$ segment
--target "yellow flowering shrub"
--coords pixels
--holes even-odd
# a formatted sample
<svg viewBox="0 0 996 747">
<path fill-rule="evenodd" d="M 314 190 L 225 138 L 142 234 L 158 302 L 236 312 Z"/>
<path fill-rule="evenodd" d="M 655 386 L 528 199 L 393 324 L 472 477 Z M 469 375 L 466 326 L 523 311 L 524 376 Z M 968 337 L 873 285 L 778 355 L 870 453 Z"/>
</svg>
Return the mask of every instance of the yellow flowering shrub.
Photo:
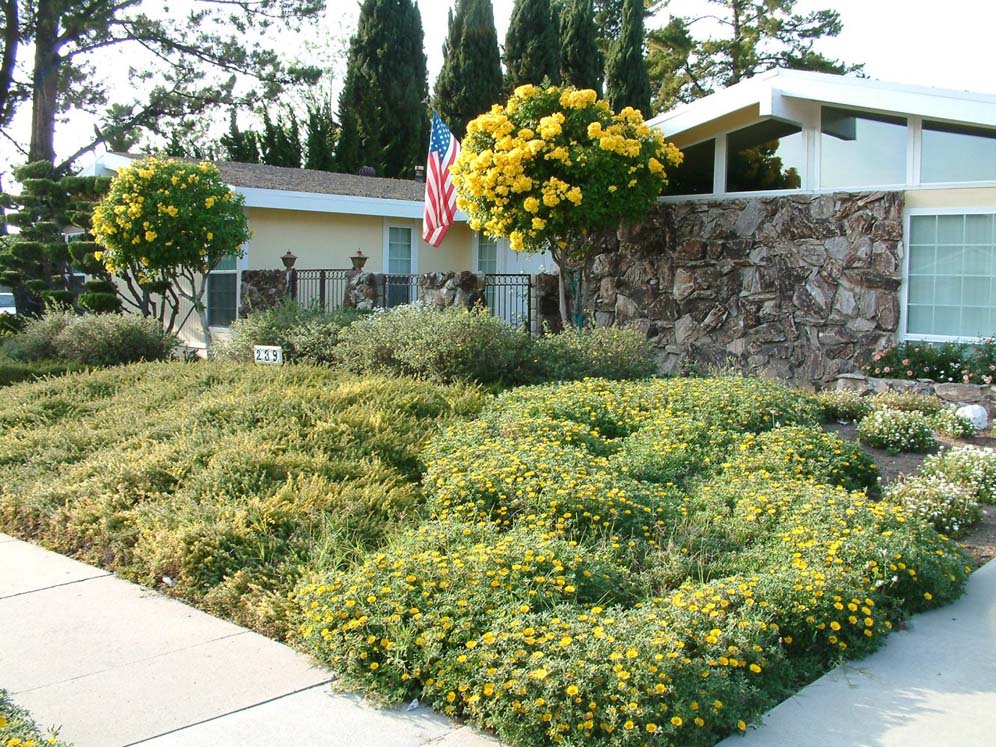
<svg viewBox="0 0 996 747">
<path fill-rule="evenodd" d="M 173 281 L 182 269 L 205 273 L 223 257 L 238 253 L 249 235 L 244 209 L 244 199 L 229 188 L 214 165 L 204 162 L 198 164 L 151 156 L 121 169 L 113 180 L 109 191 L 95 208 L 93 215 L 93 234 L 103 250 L 94 255 L 111 272 L 120 276 L 129 272 L 142 282 Z"/>
<path fill-rule="evenodd" d="M 872 651 L 904 615 L 951 601 L 960 593 L 969 569 L 961 549 L 913 511 L 840 486 L 869 485 L 875 471 L 848 446 L 818 429 L 824 406 L 816 397 L 769 381 L 729 377 L 629 382 L 594 380 L 517 389 L 496 398 L 474 422 L 450 426 L 424 451 L 424 487 L 432 519 L 351 569 L 314 579 L 298 593 L 305 617 L 302 638 L 313 654 L 367 687 L 395 698 L 425 697 L 444 713 L 477 721 L 514 745 L 583 744 L 705 746 L 740 730 L 794 687 L 842 659 Z"/>
<path fill-rule="evenodd" d="M 28 712 L 14 703 L 8 691 L 0 689 L 0 747 L 69 747 L 66 742 L 58 739 L 58 730 L 53 728 L 43 732 Z"/>
<path fill-rule="evenodd" d="M 642 218 L 667 183 L 666 168 L 680 163 L 681 154 L 656 131 L 646 125 L 640 113 L 628 107 L 617 114 L 591 90 L 524 85 L 516 89 L 505 105 L 498 105 L 469 123 L 460 156 L 451 169 L 458 196 L 457 205 L 469 215 L 471 227 L 494 237 L 507 237 L 514 251 L 558 250 L 558 243 Z"/>
</svg>

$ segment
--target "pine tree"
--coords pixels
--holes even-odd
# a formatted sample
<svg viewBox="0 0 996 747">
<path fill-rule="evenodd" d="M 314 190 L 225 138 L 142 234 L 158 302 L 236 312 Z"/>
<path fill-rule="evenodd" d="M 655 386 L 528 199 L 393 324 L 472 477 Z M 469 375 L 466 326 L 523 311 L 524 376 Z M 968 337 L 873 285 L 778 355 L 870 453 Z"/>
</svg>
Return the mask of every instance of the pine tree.
<svg viewBox="0 0 996 747">
<path fill-rule="evenodd" d="M 491 0 L 457 0 L 455 11 L 450 10 L 448 34 L 444 47 L 444 63 L 435 84 L 434 107 L 458 139 L 463 139 L 468 121 L 489 109 L 502 98 L 503 79 L 493 9 Z"/>
<path fill-rule="evenodd" d="M 354 174 L 361 166 L 372 166 L 382 177 L 413 177 L 416 167 L 424 160 L 429 132 L 427 71 L 421 16 L 413 0 L 363 0 L 357 31 L 351 40 L 345 83 L 339 102 L 339 118 L 342 130 L 336 154 L 337 169 Z"/>
<path fill-rule="evenodd" d="M 594 20 L 593 4 L 592 0 L 569 0 L 563 11 L 560 29 L 561 33 L 561 76 L 564 85 L 571 85 L 583 89 L 592 89 L 602 96 L 603 58 L 598 46 L 597 31 Z"/>
<path fill-rule="evenodd" d="M 236 111 L 234 107 L 230 112 L 228 132 L 220 138 L 219 142 L 227 160 L 242 163 L 260 163 L 259 143 L 257 134 L 251 130 L 242 131 L 238 128 Z"/>
<path fill-rule="evenodd" d="M 557 85 L 560 81 L 559 35 L 554 23 L 549 0 L 516 0 L 505 40 L 504 60 L 506 69 L 505 88 L 509 92 L 518 86 L 529 83 L 540 85 L 547 83 Z"/>
<path fill-rule="evenodd" d="M 651 112 L 651 92 L 646 62 L 644 58 L 644 8 L 642 0 L 624 0 L 621 33 L 619 38 L 611 50 L 606 67 L 606 90 L 612 108 L 617 111 L 627 106 L 633 107 L 649 117 Z"/>
<path fill-rule="evenodd" d="M 798 69 L 841 74 L 860 72 L 864 66 L 829 58 L 813 50 L 814 43 L 820 39 L 837 36 L 843 30 L 839 13 L 833 10 L 816 10 L 803 15 L 795 13 L 796 0 L 708 0 L 712 8 L 703 17 L 709 18 L 716 33 L 706 38 L 694 35 L 699 18 L 673 17 L 666 27 L 648 33 L 648 60 L 657 110 L 666 110 L 679 103 L 691 101 L 773 68 Z"/>
</svg>

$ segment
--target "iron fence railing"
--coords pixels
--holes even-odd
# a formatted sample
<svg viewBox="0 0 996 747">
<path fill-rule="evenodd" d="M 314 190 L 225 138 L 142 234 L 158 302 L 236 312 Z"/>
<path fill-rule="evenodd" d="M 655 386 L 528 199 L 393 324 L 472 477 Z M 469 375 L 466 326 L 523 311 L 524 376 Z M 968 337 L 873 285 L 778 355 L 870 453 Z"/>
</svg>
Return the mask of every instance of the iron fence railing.
<svg viewBox="0 0 996 747">
<path fill-rule="evenodd" d="M 532 278 L 529 274 L 489 273 L 484 275 L 484 302 L 493 315 L 515 326 L 529 329 L 532 316 Z M 288 294 L 292 299 L 305 306 L 333 310 L 343 306 L 349 289 L 349 281 L 352 271 L 344 269 L 295 269 L 290 272 Z M 417 274 L 388 273 L 377 275 L 377 306 L 387 308 L 418 302 L 422 295 L 422 276 Z"/>
<path fill-rule="evenodd" d="M 342 269 L 312 269 L 296 270 L 290 272 L 290 297 L 303 306 L 316 307 L 326 310 L 332 310 L 343 307 L 346 295 L 350 270 Z"/>
</svg>

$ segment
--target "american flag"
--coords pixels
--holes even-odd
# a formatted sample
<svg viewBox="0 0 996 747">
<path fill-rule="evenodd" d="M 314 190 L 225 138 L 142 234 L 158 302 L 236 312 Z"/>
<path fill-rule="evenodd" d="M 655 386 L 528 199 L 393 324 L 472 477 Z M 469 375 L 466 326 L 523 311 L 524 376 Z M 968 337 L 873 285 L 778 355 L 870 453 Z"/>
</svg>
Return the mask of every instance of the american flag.
<svg viewBox="0 0 996 747">
<path fill-rule="evenodd" d="M 452 134 L 438 115 L 434 113 L 427 162 L 423 230 L 423 239 L 429 244 L 435 247 L 439 246 L 453 221 L 456 208 L 456 195 L 449 168 L 456 160 L 460 152 L 460 144 Z"/>
</svg>

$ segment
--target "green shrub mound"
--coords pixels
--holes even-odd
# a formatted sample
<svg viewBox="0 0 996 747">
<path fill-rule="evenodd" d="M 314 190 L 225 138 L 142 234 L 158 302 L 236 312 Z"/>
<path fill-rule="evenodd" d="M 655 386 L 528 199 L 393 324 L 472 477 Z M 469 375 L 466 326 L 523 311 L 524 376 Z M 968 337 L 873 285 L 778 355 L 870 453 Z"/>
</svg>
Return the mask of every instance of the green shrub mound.
<svg viewBox="0 0 996 747">
<path fill-rule="evenodd" d="M 858 424 L 858 435 L 861 442 L 867 445 L 895 452 L 928 452 L 936 446 L 931 423 L 927 416 L 916 410 L 907 411 L 884 408 L 875 410 Z"/>
<path fill-rule="evenodd" d="M 823 390 L 816 395 L 818 400 L 824 409 L 824 417 L 828 421 L 858 422 L 870 413 L 873 408 L 871 399 L 853 391 L 847 390 Z"/>
<path fill-rule="evenodd" d="M 971 419 L 958 415 L 954 408 L 945 408 L 927 418 L 933 430 L 948 437 L 958 439 L 972 438 L 977 432 Z"/>
<path fill-rule="evenodd" d="M 61 361 L 42 360 L 27 362 L 15 361 L 0 355 L 0 388 L 24 381 L 31 381 L 52 376 L 58 376 L 68 372 L 81 370 L 82 366 L 76 363 Z"/>
<path fill-rule="evenodd" d="M 652 347 L 645 334 L 633 328 L 607 327 L 569 328 L 557 333 L 547 332 L 536 340 L 532 348 L 533 376 L 534 381 L 572 381 L 590 377 L 615 380 L 638 379 L 649 377 L 656 372 Z"/>
<path fill-rule="evenodd" d="M 736 473 L 754 473 L 759 472 L 784 478 L 810 478 L 852 490 L 866 489 L 874 493 L 878 487 L 878 474 L 876 466 L 868 455 L 855 443 L 846 441 L 835 435 L 810 427 L 791 426 L 772 430 L 755 435 L 751 434 L 742 440 L 736 453 L 726 466 Z"/>
<path fill-rule="evenodd" d="M 939 413 L 946 407 L 945 402 L 938 397 L 930 394 L 924 394 L 911 391 L 900 391 L 890 390 L 870 397 L 873 410 L 886 409 L 907 412 L 915 412 L 927 416 Z"/>
<path fill-rule="evenodd" d="M 209 610 L 280 638 L 288 629 L 289 593 L 307 569 L 335 567 L 380 544 L 398 525 L 412 521 L 422 503 L 419 456 L 423 442 L 439 423 L 477 412 L 483 397 L 473 388 L 347 375 L 309 366 L 273 368 L 204 362 L 146 364 L 75 374 L 0 391 L 0 528 L 200 604 Z"/>
<path fill-rule="evenodd" d="M 176 337 L 165 332 L 160 321 L 131 314 L 99 314 L 78 316 L 70 312 L 50 312 L 43 317 L 29 320 L 21 332 L 6 339 L 0 349 L 9 358 L 24 362 L 48 360 L 60 360 L 87 366 L 111 366 L 143 361 L 155 361 L 167 359 L 179 343 Z"/>
<path fill-rule="evenodd" d="M 231 336 L 215 345 L 214 356 L 222 359 L 247 362 L 253 361 L 253 347 L 257 345 L 280 346 L 284 349 L 285 361 L 325 365 L 332 364 L 335 359 L 334 352 L 341 331 L 350 324 L 366 316 L 369 312 L 345 308 L 328 311 L 291 302 L 286 302 L 266 310 L 253 312 L 233 322 Z"/>
<path fill-rule="evenodd" d="M 984 504 L 996 505 L 996 450 L 964 446 L 944 450 L 936 454 L 930 455 L 925 459 L 921 467 L 921 474 L 927 476 L 938 476 L 966 488 L 974 500 Z"/>
<path fill-rule="evenodd" d="M 475 421 L 448 427 L 423 454 L 431 521 L 396 538 L 354 567 L 314 577 L 299 590 L 303 642 L 319 658 L 368 688 L 393 699 L 425 697 L 446 713 L 474 720 L 511 744 L 712 745 L 841 659 L 868 653 L 906 615 L 949 602 L 960 594 L 969 569 L 960 547 L 936 532 L 929 520 L 895 501 L 877 501 L 852 487 L 874 485 L 874 467 L 852 447 L 818 429 L 824 406 L 815 398 L 765 380 L 721 378 L 621 383 L 597 380 L 516 390 L 496 398 Z"/>
</svg>

